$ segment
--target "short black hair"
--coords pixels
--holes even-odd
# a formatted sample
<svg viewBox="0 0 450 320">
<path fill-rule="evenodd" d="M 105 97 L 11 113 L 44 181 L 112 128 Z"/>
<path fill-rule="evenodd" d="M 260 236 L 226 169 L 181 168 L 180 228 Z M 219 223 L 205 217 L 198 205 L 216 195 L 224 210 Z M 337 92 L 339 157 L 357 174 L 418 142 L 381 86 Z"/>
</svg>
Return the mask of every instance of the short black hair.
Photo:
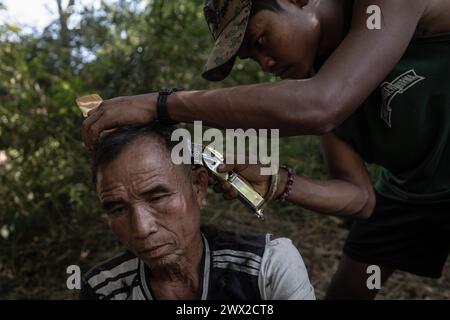
<svg viewBox="0 0 450 320">
<path fill-rule="evenodd" d="M 177 141 L 171 141 L 171 133 L 177 128 L 173 126 L 164 126 L 156 122 L 153 123 L 144 125 L 125 126 L 109 133 L 104 133 L 99 140 L 99 141 L 94 150 L 91 167 L 94 185 L 97 181 L 97 173 L 101 165 L 107 164 L 117 158 L 122 151 L 129 145 L 138 138 L 143 137 L 150 137 L 159 139 L 162 145 L 166 147 L 169 153 L 177 143 Z"/>
<path fill-rule="evenodd" d="M 253 0 L 252 3 L 252 7 L 250 16 L 252 16 L 258 12 L 264 10 L 268 10 L 276 12 L 279 12 L 283 10 L 283 9 L 278 2 L 278 0 Z"/>
</svg>

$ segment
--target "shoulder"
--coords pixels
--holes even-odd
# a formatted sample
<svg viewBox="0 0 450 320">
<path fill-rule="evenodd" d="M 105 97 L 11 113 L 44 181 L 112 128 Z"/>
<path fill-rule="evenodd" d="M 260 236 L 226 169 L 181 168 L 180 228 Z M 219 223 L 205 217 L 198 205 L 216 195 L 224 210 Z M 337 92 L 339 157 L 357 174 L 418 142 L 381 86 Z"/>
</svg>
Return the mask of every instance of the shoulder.
<svg viewBox="0 0 450 320">
<path fill-rule="evenodd" d="M 273 237 L 266 243 L 266 249 L 264 255 L 265 258 L 276 259 L 282 259 L 287 257 L 291 257 L 302 258 L 298 250 L 293 243 L 291 239 L 284 237 Z"/>
<path fill-rule="evenodd" d="M 106 297 L 115 290 L 122 288 L 124 286 L 130 286 L 138 273 L 139 260 L 135 255 L 128 251 L 125 251 L 107 260 L 102 262 L 95 266 L 86 273 L 83 278 L 82 295 L 100 299 Z"/>
<path fill-rule="evenodd" d="M 251 252 L 256 254 L 262 256 L 266 245 L 266 234 L 243 234 L 231 231 L 220 230 L 212 226 L 202 226 L 202 233 L 208 241 L 209 246 L 212 251 L 222 250 L 229 249 L 227 250 L 246 251 Z"/>
<path fill-rule="evenodd" d="M 211 257 L 212 267 L 215 268 L 231 270 L 257 277 L 260 271 L 262 258 L 266 247 L 266 235 L 252 235 L 220 230 L 214 227 L 208 226 L 202 228 L 202 233 L 205 237 L 208 243 Z"/>
<path fill-rule="evenodd" d="M 289 238 L 277 238 L 268 242 L 266 248 L 261 265 L 261 271 L 259 277 L 259 283 L 262 296 L 266 299 L 315 299 L 314 290 L 310 283 L 307 270 L 299 251 Z"/>
</svg>

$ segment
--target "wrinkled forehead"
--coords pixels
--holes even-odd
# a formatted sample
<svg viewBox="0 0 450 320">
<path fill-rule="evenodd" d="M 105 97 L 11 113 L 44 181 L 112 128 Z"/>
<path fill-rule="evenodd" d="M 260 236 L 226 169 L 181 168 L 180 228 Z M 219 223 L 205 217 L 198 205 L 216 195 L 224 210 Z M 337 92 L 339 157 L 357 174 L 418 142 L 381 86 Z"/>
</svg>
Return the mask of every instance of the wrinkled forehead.
<svg viewBox="0 0 450 320">
<path fill-rule="evenodd" d="M 158 137 L 143 136 L 137 138 L 124 148 L 116 158 L 101 165 L 97 174 L 98 180 L 98 184 L 108 184 L 118 182 L 130 182 L 147 179 L 160 180 L 160 182 L 170 183 L 174 180 L 180 179 L 182 171 L 181 166 L 175 164 L 171 161 L 170 152 L 167 148 L 162 140 Z"/>
<path fill-rule="evenodd" d="M 119 162 L 131 163 L 135 165 L 141 164 L 149 167 L 150 170 L 152 166 L 158 167 L 161 165 L 171 165 L 170 154 L 171 153 L 166 146 L 162 138 L 157 136 L 141 136 L 134 139 L 121 151 L 117 158 Z M 146 163 L 141 163 L 143 161 Z"/>
</svg>

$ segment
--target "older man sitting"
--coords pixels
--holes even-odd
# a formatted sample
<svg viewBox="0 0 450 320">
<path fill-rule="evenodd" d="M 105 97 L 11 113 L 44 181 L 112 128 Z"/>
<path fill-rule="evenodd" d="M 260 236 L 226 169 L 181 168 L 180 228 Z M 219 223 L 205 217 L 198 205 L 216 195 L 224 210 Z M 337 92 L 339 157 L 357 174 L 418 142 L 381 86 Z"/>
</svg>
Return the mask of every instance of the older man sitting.
<svg viewBox="0 0 450 320">
<path fill-rule="evenodd" d="M 271 235 L 249 236 L 200 227 L 200 210 L 204 202 L 208 185 L 208 171 L 203 167 L 195 167 L 188 165 L 174 165 L 169 154 L 174 142 L 170 140 L 171 129 L 154 126 L 122 128 L 103 137 L 95 150 L 93 166 L 93 172 L 97 190 L 102 206 L 107 214 L 110 228 L 128 250 L 96 266 L 84 276 L 81 299 L 264 299 L 315 299 L 314 291 L 309 281 L 306 269 L 299 252 L 288 238 L 271 239 Z"/>
</svg>

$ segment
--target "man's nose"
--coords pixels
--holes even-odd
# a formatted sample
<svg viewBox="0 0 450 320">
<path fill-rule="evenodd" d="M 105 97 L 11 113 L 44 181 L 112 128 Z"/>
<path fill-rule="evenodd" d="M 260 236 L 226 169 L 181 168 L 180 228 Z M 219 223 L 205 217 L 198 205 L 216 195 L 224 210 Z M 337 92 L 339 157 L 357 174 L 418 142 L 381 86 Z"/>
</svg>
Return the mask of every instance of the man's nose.
<svg viewBox="0 0 450 320">
<path fill-rule="evenodd" d="M 259 64 L 263 72 L 273 72 L 273 67 L 275 66 L 276 62 L 272 57 L 265 55 L 261 54 L 256 57 Z"/>
<path fill-rule="evenodd" d="M 133 211 L 131 217 L 131 229 L 133 237 L 137 239 L 146 239 L 150 234 L 158 232 L 158 225 L 154 215 L 151 209 L 144 203 L 140 203 L 142 204 L 137 204 L 133 207 Z"/>
</svg>

